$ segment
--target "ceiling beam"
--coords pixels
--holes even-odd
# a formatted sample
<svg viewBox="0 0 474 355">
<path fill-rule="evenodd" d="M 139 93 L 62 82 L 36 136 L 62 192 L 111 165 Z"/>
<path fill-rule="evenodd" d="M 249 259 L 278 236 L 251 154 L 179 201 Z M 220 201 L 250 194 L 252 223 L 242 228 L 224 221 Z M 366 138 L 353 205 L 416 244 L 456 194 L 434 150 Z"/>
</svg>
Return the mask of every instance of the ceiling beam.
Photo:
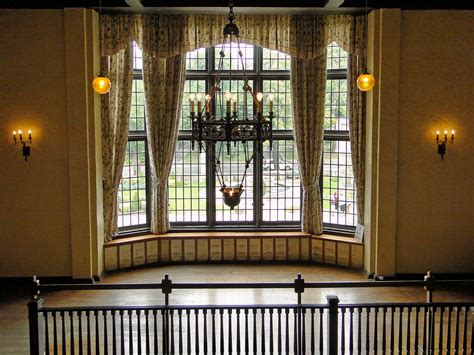
<svg viewBox="0 0 474 355">
<path fill-rule="evenodd" d="M 323 8 L 326 4 L 327 0 L 301 0 L 297 2 L 293 0 L 239 0 L 234 2 L 234 6 L 239 8 L 244 7 L 274 7 L 297 8 Z M 229 2 L 228 0 L 202 0 L 198 1 L 194 0 L 140 0 L 144 7 L 171 7 L 175 8 L 180 7 L 223 7 L 228 8 Z"/>
<path fill-rule="evenodd" d="M 474 1 L 470 0 L 400 0 L 368 0 L 368 8 L 399 8 L 404 10 L 427 9 L 474 9 Z M 341 6 L 342 8 L 346 7 L 353 8 L 364 8 L 365 6 L 366 0 L 345 0 Z"/>
</svg>

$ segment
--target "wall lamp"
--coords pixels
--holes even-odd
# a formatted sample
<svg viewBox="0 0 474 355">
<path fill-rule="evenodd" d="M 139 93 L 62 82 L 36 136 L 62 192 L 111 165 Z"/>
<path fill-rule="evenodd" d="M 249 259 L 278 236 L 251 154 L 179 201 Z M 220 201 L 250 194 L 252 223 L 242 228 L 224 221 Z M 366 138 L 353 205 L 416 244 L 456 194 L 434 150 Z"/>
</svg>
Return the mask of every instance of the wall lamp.
<svg viewBox="0 0 474 355">
<path fill-rule="evenodd" d="M 438 154 L 441 155 L 441 158 L 444 159 L 444 155 L 446 152 L 446 143 L 448 142 L 452 143 L 454 142 L 455 132 L 454 130 L 451 130 L 451 137 L 449 141 L 448 138 L 448 132 L 446 129 L 444 132 L 444 140 L 440 140 L 440 131 L 436 131 L 436 141 L 438 148 Z"/>
<path fill-rule="evenodd" d="M 21 129 L 19 129 L 18 132 L 19 137 L 17 139 L 17 131 L 13 131 L 13 139 L 15 144 L 19 143 L 23 145 L 22 150 L 23 155 L 25 159 L 26 162 L 29 155 L 31 155 L 31 151 L 30 146 L 32 142 L 32 134 L 31 130 L 28 130 L 28 138 L 23 139 L 23 133 Z"/>
</svg>

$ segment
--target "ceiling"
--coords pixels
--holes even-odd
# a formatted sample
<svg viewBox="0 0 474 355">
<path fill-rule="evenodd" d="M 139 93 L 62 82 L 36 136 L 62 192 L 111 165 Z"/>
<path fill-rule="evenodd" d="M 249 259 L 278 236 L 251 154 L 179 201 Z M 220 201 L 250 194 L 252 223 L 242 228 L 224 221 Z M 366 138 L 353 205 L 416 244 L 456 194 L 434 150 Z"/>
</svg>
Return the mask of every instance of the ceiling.
<svg viewBox="0 0 474 355">
<path fill-rule="evenodd" d="M 72 7 L 98 8 L 100 3 L 103 11 L 149 12 L 160 10 L 195 12 L 227 12 L 229 0 L 106 0 L 1 0 L 0 8 L 27 9 L 50 9 Z M 365 8 L 366 0 L 238 0 L 234 0 L 236 10 L 245 13 L 271 13 L 304 11 L 331 12 L 359 12 Z M 385 8 L 418 9 L 474 9 L 474 0 L 468 0 L 367 0 L 367 4 L 370 9 Z"/>
</svg>

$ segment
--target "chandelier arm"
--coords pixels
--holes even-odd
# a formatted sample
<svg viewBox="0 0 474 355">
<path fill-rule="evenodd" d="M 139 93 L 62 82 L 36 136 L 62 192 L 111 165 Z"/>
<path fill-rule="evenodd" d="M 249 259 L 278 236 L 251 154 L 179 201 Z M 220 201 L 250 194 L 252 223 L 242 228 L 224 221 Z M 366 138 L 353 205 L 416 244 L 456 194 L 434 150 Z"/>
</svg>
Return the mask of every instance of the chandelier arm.
<svg viewBox="0 0 474 355">
<path fill-rule="evenodd" d="M 223 69 L 223 63 L 224 57 L 221 53 L 224 53 L 224 49 L 227 42 L 227 36 L 224 36 L 223 42 L 222 43 L 222 47 L 220 52 L 220 57 L 219 61 L 217 74 L 214 85 L 213 90 L 217 92 L 215 96 L 219 95 L 220 97 L 220 116 L 223 117 L 224 113 L 223 114 L 224 106 L 224 98 L 222 90 L 221 86 L 220 88 L 221 82 L 221 76 Z M 215 99 L 217 106 L 217 96 Z M 217 112 L 217 107 L 216 109 L 216 114 Z"/>
<path fill-rule="evenodd" d="M 224 178 L 221 165 L 219 159 L 216 157 L 214 149 L 211 148 L 210 150 L 210 154 L 213 162 L 215 172 L 218 179 L 219 184 L 221 187 L 222 189 L 225 185 Z M 206 148 L 204 148 L 204 151 L 207 152 Z M 215 149 L 215 144 L 214 147 Z"/>
<path fill-rule="evenodd" d="M 246 161 L 244 173 L 241 180 L 240 187 L 241 189 L 243 186 L 243 184 L 246 177 L 250 162 L 253 160 L 255 153 L 254 151 L 252 155 L 249 159 L 248 154 L 248 142 L 243 142 L 244 149 Z"/>
<path fill-rule="evenodd" d="M 256 105 L 258 105 L 258 101 L 255 96 L 254 93 L 253 88 L 249 85 L 248 84 L 248 79 L 246 73 L 243 57 L 240 45 L 241 44 L 240 41 L 239 35 L 236 35 L 238 47 L 238 51 L 241 62 L 242 68 L 243 73 L 244 85 L 246 85 L 246 90 L 251 94 L 253 101 Z"/>
<path fill-rule="evenodd" d="M 225 187 L 226 186 L 224 178 L 224 174 L 223 169 L 221 163 L 222 151 L 223 141 L 220 145 L 219 150 L 217 157 L 215 155 L 215 150 L 214 153 L 214 159 L 216 163 L 216 170 L 219 175 L 220 173 L 220 177 L 219 179 L 221 183 L 221 187 Z M 214 150 L 215 148 L 215 143 L 214 145 Z"/>
</svg>

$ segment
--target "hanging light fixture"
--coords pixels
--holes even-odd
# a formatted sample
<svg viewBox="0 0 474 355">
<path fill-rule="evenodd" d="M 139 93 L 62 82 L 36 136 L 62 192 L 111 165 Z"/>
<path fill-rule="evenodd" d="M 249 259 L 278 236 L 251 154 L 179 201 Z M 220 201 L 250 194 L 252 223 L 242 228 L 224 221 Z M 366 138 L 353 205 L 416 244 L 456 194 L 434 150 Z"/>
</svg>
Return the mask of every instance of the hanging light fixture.
<svg viewBox="0 0 474 355">
<path fill-rule="evenodd" d="M 364 73 L 360 74 L 357 79 L 357 85 L 360 91 L 371 91 L 375 84 L 375 79 L 373 75 L 369 73 L 368 74 L 367 65 L 367 46 L 366 44 L 366 49 L 365 68 Z M 368 32 L 368 0 L 366 0 L 365 5 L 364 28 L 364 33 L 365 39 L 367 42 Z"/>
<path fill-rule="evenodd" d="M 109 92 L 111 88 L 111 81 L 106 76 L 101 73 L 101 74 L 94 79 L 92 83 L 92 84 L 94 91 L 100 94 L 105 94 Z"/>
<path fill-rule="evenodd" d="M 96 92 L 100 94 L 105 94 L 109 92 L 111 88 L 111 83 L 110 79 L 106 77 L 102 71 L 101 69 L 101 73 L 94 79 L 92 83 L 93 89 Z M 99 19 L 100 21 L 101 9 L 101 0 L 99 0 Z"/>
<path fill-rule="evenodd" d="M 241 196 L 244 191 L 243 185 L 246 175 L 255 153 L 250 154 L 248 142 L 257 142 L 257 152 L 261 147 L 264 141 L 269 141 L 272 149 L 273 94 L 268 96 L 269 104 L 269 113 L 267 117 L 262 114 L 263 93 L 254 93 L 246 74 L 242 51 L 240 47 L 239 30 L 238 26 L 234 23 L 236 19 L 233 10 L 233 2 L 229 1 L 229 8 L 228 21 L 223 30 L 223 37 L 217 73 L 210 92 L 204 96 L 204 108 L 202 104 L 203 98 L 201 94 L 191 94 L 190 99 L 192 130 L 192 150 L 197 142 L 201 152 L 204 150 L 209 149 L 225 204 L 233 210 L 240 202 Z M 239 118 L 237 108 L 237 94 L 230 91 L 224 93 L 221 87 L 221 80 L 225 55 L 225 43 L 231 44 L 234 37 L 237 44 L 238 56 L 242 69 L 243 85 L 242 89 L 244 98 L 242 118 Z M 227 155 L 230 155 L 232 142 L 235 148 L 236 144 L 242 143 L 245 160 L 245 169 L 240 184 L 233 186 L 227 186 L 224 179 L 224 172 L 222 167 L 223 149 L 225 144 Z M 247 100 L 249 94 L 258 112 L 252 117 L 248 117 Z M 220 114 L 217 113 L 217 98 L 220 98 Z M 230 90 L 232 77 L 230 68 L 228 76 Z M 219 146 L 211 144 L 220 142 Z M 197 100 L 197 110 L 194 109 Z"/>
</svg>

